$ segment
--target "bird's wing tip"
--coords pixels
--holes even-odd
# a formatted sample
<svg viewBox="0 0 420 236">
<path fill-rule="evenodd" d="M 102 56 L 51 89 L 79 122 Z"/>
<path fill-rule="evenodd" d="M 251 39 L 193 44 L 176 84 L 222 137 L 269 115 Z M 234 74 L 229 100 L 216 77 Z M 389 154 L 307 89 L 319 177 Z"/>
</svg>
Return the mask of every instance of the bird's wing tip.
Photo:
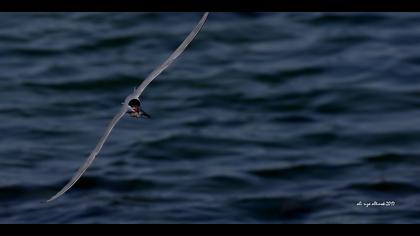
<svg viewBox="0 0 420 236">
<path fill-rule="evenodd" d="M 57 199 L 63 195 L 65 193 L 61 191 L 60 192 L 53 196 L 48 199 L 49 200 L 44 201 L 44 203 L 49 203 Z"/>
<path fill-rule="evenodd" d="M 45 201 L 42 202 L 46 204 L 47 203 L 49 203 L 55 200 L 57 197 L 51 197 L 51 198 Z"/>
</svg>

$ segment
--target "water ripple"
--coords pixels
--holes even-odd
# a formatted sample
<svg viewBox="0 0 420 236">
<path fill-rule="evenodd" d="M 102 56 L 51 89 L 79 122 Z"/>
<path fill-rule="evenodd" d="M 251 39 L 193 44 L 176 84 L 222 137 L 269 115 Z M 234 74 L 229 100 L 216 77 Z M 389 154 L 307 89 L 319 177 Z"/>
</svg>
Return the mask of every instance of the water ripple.
<svg viewBox="0 0 420 236">
<path fill-rule="evenodd" d="M 202 13 L 4 13 L 0 14 L 0 131 L 0 223 L 332 223 L 383 223 L 418 222 L 418 168 L 420 156 L 420 84 L 419 15 L 394 13 L 212 13 L 204 29 L 182 56 L 149 87 L 142 96 L 144 109 L 153 116 L 151 120 L 123 118 L 115 128 L 103 150 L 86 174 L 63 199 L 51 204 L 40 204 L 65 184 L 93 147 L 124 98 L 157 65 L 171 53 L 188 33 Z M 361 208 L 356 205 L 359 201 L 371 202 L 384 200 L 397 202 L 393 208 Z"/>
</svg>

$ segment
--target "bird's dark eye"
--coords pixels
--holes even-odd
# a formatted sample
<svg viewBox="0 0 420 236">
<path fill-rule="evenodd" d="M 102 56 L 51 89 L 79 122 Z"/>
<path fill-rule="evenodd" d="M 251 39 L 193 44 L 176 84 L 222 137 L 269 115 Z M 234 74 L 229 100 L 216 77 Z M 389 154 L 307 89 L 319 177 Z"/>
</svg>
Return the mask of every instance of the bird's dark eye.
<svg viewBox="0 0 420 236">
<path fill-rule="evenodd" d="M 130 99 L 129 106 L 133 107 L 136 106 L 140 106 L 140 101 L 137 99 L 132 99 L 131 101 Z"/>
</svg>

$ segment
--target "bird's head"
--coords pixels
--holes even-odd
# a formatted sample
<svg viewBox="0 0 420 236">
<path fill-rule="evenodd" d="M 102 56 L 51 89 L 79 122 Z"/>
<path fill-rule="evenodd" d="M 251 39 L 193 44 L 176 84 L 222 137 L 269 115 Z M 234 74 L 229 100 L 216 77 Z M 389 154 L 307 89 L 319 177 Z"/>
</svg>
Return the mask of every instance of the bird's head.
<svg viewBox="0 0 420 236">
<path fill-rule="evenodd" d="M 138 118 L 143 117 L 150 118 L 150 115 L 149 115 L 144 111 L 141 109 L 141 104 L 139 99 L 133 99 L 128 102 L 129 109 L 127 112 L 131 117 L 135 117 Z"/>
</svg>

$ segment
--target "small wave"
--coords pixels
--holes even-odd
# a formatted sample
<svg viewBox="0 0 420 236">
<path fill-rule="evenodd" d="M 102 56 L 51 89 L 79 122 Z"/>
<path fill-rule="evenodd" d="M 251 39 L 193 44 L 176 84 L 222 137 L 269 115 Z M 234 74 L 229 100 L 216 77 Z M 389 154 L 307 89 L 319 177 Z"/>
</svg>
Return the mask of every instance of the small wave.
<svg viewBox="0 0 420 236">
<path fill-rule="evenodd" d="M 248 173 L 257 177 L 269 179 L 282 179 L 303 178 L 312 179 L 329 178 L 338 177 L 346 174 L 346 171 L 349 171 L 356 166 L 356 164 L 338 165 L 316 164 L 299 164 L 283 167 L 279 167 L 275 168 L 273 167 L 253 170 L 249 170 Z"/>
<path fill-rule="evenodd" d="M 303 77 L 308 77 L 322 75 L 325 71 L 326 73 L 327 69 L 322 67 L 317 66 L 313 66 L 311 67 L 302 67 L 294 69 L 282 69 L 281 71 L 274 73 L 269 74 L 267 73 L 262 73 L 260 72 L 253 77 L 253 79 L 257 81 L 262 82 L 269 84 L 282 84 L 290 80 Z"/>
<path fill-rule="evenodd" d="M 68 81 L 59 83 L 33 82 L 28 82 L 23 85 L 33 88 L 41 88 L 57 90 L 62 91 L 94 91 L 108 89 L 113 88 L 113 89 L 117 88 L 122 88 L 127 89 L 127 84 L 130 84 L 130 81 L 138 82 L 138 78 L 130 76 L 122 75 L 117 75 L 113 76 L 109 76 L 104 78 L 86 79 L 82 81 Z"/>
<path fill-rule="evenodd" d="M 99 189 L 114 192 L 127 192 L 143 191 L 150 190 L 155 188 L 162 187 L 162 183 L 159 183 L 154 180 L 147 180 L 143 178 L 129 179 L 114 179 L 103 177 L 99 177 L 90 175 L 86 175 L 81 178 L 76 183 L 72 189 L 72 191 L 94 191 Z M 58 186 L 63 186 L 67 183 L 68 179 L 64 179 L 66 180 L 60 182 L 49 185 L 49 189 L 55 188 Z"/>
<path fill-rule="evenodd" d="M 77 46 L 75 46 L 69 50 L 75 53 L 79 53 L 90 52 L 105 49 L 120 48 L 126 46 L 128 46 L 136 41 L 140 38 L 136 35 L 121 35 L 119 36 L 110 36 L 106 38 L 100 39 L 98 39 L 88 44 L 84 44 Z"/>
<path fill-rule="evenodd" d="M 254 186 L 251 181 L 243 176 L 218 175 L 213 175 L 206 177 L 200 178 L 195 180 L 193 184 L 189 185 L 187 189 L 190 191 L 196 191 L 215 192 L 220 193 L 222 192 L 231 193 L 234 191 L 248 189 L 252 189 Z"/>
<path fill-rule="evenodd" d="M 380 181 L 382 182 L 366 183 L 353 183 L 346 187 L 346 189 L 356 190 L 359 191 L 377 193 L 381 193 L 393 195 L 398 196 L 402 194 L 418 194 L 420 191 L 420 187 L 407 183 L 402 182 L 390 181 Z"/>
<path fill-rule="evenodd" d="M 365 160 L 369 163 L 387 163 L 391 164 L 400 163 L 409 163 L 414 164 L 412 163 L 417 163 L 420 161 L 420 157 L 419 155 L 411 154 L 405 154 L 389 153 L 386 153 L 382 154 L 365 157 Z"/>
<path fill-rule="evenodd" d="M 287 115 L 289 116 L 278 117 L 276 118 L 272 118 L 272 121 L 276 123 L 278 122 L 293 123 L 311 123 L 316 121 L 316 119 L 312 117 L 305 115 Z"/>
<path fill-rule="evenodd" d="M 54 49 L 48 48 L 11 48 L 6 50 L 7 53 L 15 56 L 33 58 L 38 58 L 36 59 L 44 58 L 55 57 L 60 55 L 64 52 L 61 50 Z"/>
<path fill-rule="evenodd" d="M 306 198 L 299 196 L 294 196 L 292 197 L 249 197 L 241 198 L 231 203 L 232 206 L 241 211 L 248 217 L 257 220 L 273 221 L 275 222 L 279 220 L 284 221 L 303 220 L 319 209 L 326 207 L 326 203 L 320 197 Z"/>
<path fill-rule="evenodd" d="M 339 25 L 352 25 L 350 26 L 358 25 L 362 26 L 378 24 L 383 22 L 389 19 L 387 16 L 383 15 L 368 13 L 362 13 L 354 14 L 352 13 L 342 14 L 324 13 L 310 19 L 307 23 L 314 25 L 332 25 L 330 24 Z"/>
</svg>

